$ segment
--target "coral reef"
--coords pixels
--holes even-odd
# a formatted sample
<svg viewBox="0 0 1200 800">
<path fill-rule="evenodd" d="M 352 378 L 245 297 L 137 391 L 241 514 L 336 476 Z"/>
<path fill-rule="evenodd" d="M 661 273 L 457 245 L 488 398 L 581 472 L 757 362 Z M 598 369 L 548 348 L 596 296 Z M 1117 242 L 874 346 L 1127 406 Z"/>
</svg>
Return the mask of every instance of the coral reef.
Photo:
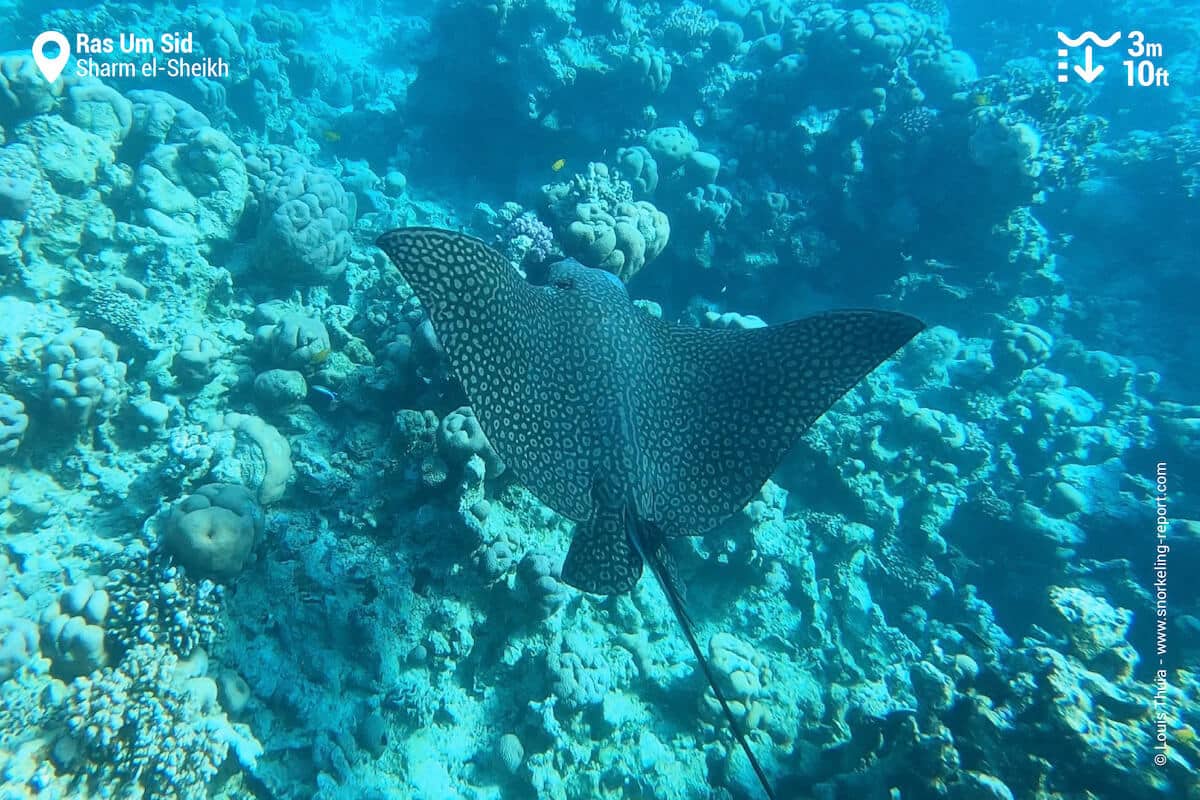
<svg viewBox="0 0 1200 800">
<path fill-rule="evenodd" d="M 923 317 L 932 327 L 818 421 L 746 508 L 712 532 L 668 541 L 704 653 L 781 797 L 1191 798 L 1200 761 L 1200 602 L 1188 580 L 1197 558 L 1200 424 L 1192 342 L 1200 202 L 1200 136 L 1191 66 L 1200 38 L 1180 2 L 1122 7 L 1122 29 L 1166 37 L 1172 86 L 1124 88 L 1114 61 L 1092 88 L 1055 80 L 1050 11 L 941 2 L 572 2 L 450 0 L 407 9 L 343 4 L 207 8 L 21 4 L 0 7 L 0 533 L 0 797 L 679 798 L 752 794 L 756 782 L 652 580 L 623 597 L 591 598 L 560 580 L 573 524 L 536 501 L 489 443 L 414 293 L 371 241 L 403 224 L 464 229 L 490 243 L 534 283 L 563 255 L 614 273 L 646 313 L 729 337 L 835 306 L 891 306 Z M 78 76 L 79 51 L 59 80 L 46 81 L 28 52 L 40 31 L 191 32 L 189 59 L 222 58 L 226 74 L 191 78 Z M 1170 565 L 1167 601 L 1157 601 L 1157 558 Z M 123 54 L 142 70 L 152 55 Z"/>
</svg>

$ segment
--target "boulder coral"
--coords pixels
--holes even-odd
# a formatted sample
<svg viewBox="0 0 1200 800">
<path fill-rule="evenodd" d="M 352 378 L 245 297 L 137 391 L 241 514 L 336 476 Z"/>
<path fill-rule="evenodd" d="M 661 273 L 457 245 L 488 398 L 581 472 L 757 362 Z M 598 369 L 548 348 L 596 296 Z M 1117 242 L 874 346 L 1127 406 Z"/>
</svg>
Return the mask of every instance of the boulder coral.
<svg viewBox="0 0 1200 800">
<path fill-rule="evenodd" d="M 969 141 L 969 150 L 972 160 L 978 165 L 992 172 L 997 179 L 1009 184 L 1015 179 L 1028 181 L 1027 186 L 1032 186 L 1032 180 L 1042 173 L 1043 166 L 1039 158 L 1042 149 L 1041 136 L 1037 130 L 1027 122 L 1015 120 L 1005 115 L 998 109 L 989 107 L 976 110 L 971 117 L 972 132 Z"/>
<path fill-rule="evenodd" d="M 546 654 L 547 665 L 553 677 L 553 691 L 556 698 L 567 708 L 578 709 L 601 704 L 606 696 L 616 685 L 617 677 L 605 652 L 580 631 L 569 631 L 564 634 L 557 634 Z M 623 666 L 631 667 L 631 663 Z"/>
<path fill-rule="evenodd" d="M 308 386 L 303 374 L 295 370 L 271 369 L 258 374 L 254 381 L 254 395 L 256 404 L 262 409 L 269 412 L 284 410 L 304 400 L 308 392 Z"/>
<path fill-rule="evenodd" d="M 1129 630 L 1134 615 L 1128 610 L 1111 606 L 1104 598 L 1095 596 L 1080 588 L 1054 586 L 1049 589 L 1050 604 L 1055 614 L 1055 626 L 1070 640 L 1070 653 L 1090 668 L 1114 680 L 1123 680 L 1131 676 L 1139 656 L 1126 639 Z"/>
<path fill-rule="evenodd" d="M 222 353 L 212 339 L 194 334 L 183 336 L 172 363 L 172 370 L 179 383 L 188 389 L 197 389 L 209 383 L 214 376 L 216 363 Z"/>
<path fill-rule="evenodd" d="M 617 163 L 620 174 L 629 181 L 636 191 L 643 195 L 652 194 L 658 185 L 659 176 L 657 162 L 646 147 L 640 146 L 618 148 L 617 155 Z"/>
<path fill-rule="evenodd" d="M 670 172 L 684 165 L 689 156 L 698 149 L 698 140 L 686 128 L 679 126 L 657 128 L 649 132 L 645 138 L 645 146 L 660 168 L 665 172 Z"/>
<path fill-rule="evenodd" d="M 113 236 L 117 219 L 109 198 L 124 191 L 132 179 L 128 167 L 117 163 L 111 143 L 101 136 L 82 129 L 54 114 L 43 114 L 18 124 L 10 134 L 13 140 L 0 149 L 0 175 L 5 176 L 0 192 L 0 228 L 14 239 L 0 250 L 7 269 L 26 271 L 25 282 L 55 295 L 61 292 L 61 274 L 50 265 L 60 266 L 66 259 L 77 254 L 86 240 L 105 241 Z"/>
<path fill-rule="evenodd" d="M 1013 322 L 1007 324 L 994 339 L 991 350 L 992 361 L 998 373 L 1005 378 L 1014 378 L 1024 371 L 1041 365 L 1048 359 L 1054 344 L 1052 335 L 1043 329 L 1030 324 Z"/>
<path fill-rule="evenodd" d="M 132 130 L 133 108 L 131 101 L 112 88 L 100 83 L 84 83 L 68 87 L 67 93 L 66 114 L 68 121 L 80 128 L 94 133 L 115 146 L 123 142 Z"/>
<path fill-rule="evenodd" d="M 19 670 L 39 655 L 39 630 L 32 620 L 8 614 L 0 615 L 0 681 L 7 681 Z"/>
<path fill-rule="evenodd" d="M 660 254 L 667 244 L 670 232 L 670 224 L 665 214 L 647 201 L 619 203 L 610 213 L 596 203 L 577 205 L 575 212 L 576 219 L 567 225 L 563 235 L 566 250 L 586 265 L 608 270 L 627 282 L 648 263 Z"/>
<path fill-rule="evenodd" d="M 63 91 L 66 81 L 46 82 L 32 59 L 25 53 L 10 53 L 0 56 L 0 123 L 8 124 L 17 119 L 47 112 L 54 108 Z"/>
<path fill-rule="evenodd" d="M 77 327 L 52 338 L 43 349 L 42 358 L 46 383 L 46 392 L 52 411 L 59 417 L 78 427 L 86 427 L 113 415 L 124 400 L 128 390 L 126 382 L 127 365 L 120 360 L 118 347 L 97 330 Z"/>
<path fill-rule="evenodd" d="M 486 437 L 472 409 L 468 406 L 463 406 L 447 414 L 442 420 L 438 429 L 438 439 L 440 450 L 447 461 L 457 464 L 465 462 L 473 455 L 479 455 L 485 463 L 488 477 L 497 477 L 505 470 L 504 464 Z"/>
<path fill-rule="evenodd" d="M 288 369 L 304 371 L 311 371 L 322 363 L 330 355 L 331 347 L 328 331 L 321 321 L 299 312 L 287 312 L 279 313 L 273 307 L 259 306 L 259 313 L 272 319 L 271 323 L 259 327 L 255 333 L 255 342 L 261 352 L 265 353 L 272 363 Z"/>
<path fill-rule="evenodd" d="M 223 133 L 208 126 L 186 132 L 181 140 L 157 145 L 150 150 L 136 169 L 135 187 L 141 206 L 141 214 L 145 222 L 165 237 L 196 241 L 207 247 L 231 239 L 244 211 L 248 189 L 246 170 L 240 149 Z"/>
<path fill-rule="evenodd" d="M 106 646 L 104 625 L 110 606 L 109 594 L 103 589 L 98 589 L 91 580 L 85 579 L 65 589 L 55 603 L 46 609 L 41 618 L 40 635 L 43 651 L 51 661 L 53 673 L 67 679 L 90 673 L 108 664 L 109 654 Z"/>
<path fill-rule="evenodd" d="M 0 457 L 11 455 L 16 452 L 29 425 L 29 419 L 23 403 L 11 395 L 0 392 Z"/>
<path fill-rule="evenodd" d="M 230 580 L 237 577 L 245 566 L 264 526 L 264 518 L 257 500 L 246 487 L 236 484 L 208 484 L 198 488 L 194 493 L 176 503 L 168 517 L 162 537 L 162 546 L 191 576 L 216 580 Z"/>
</svg>

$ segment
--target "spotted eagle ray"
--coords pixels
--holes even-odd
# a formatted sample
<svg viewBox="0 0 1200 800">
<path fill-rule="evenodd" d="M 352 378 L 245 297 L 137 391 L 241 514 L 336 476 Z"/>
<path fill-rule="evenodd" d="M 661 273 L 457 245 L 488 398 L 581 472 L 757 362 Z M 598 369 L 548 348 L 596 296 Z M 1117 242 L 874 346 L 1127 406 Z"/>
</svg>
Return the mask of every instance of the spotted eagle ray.
<svg viewBox="0 0 1200 800">
<path fill-rule="evenodd" d="M 502 459 L 546 506 L 577 523 L 560 578 L 580 590 L 604 595 L 631 591 L 649 562 L 733 732 L 768 797 L 776 797 L 697 642 L 666 544 L 673 537 L 704 534 L 744 506 L 760 489 L 801 434 L 855 384 L 923 329 L 923 322 L 905 314 L 876 310 L 835 310 L 781 325 L 743 330 L 702 329 L 669 324 L 635 306 L 617 276 L 567 259 L 552 266 L 545 286 L 525 281 L 503 256 L 477 239 L 448 230 L 414 227 L 389 231 L 377 240 L 419 298 L 488 439 Z"/>
</svg>

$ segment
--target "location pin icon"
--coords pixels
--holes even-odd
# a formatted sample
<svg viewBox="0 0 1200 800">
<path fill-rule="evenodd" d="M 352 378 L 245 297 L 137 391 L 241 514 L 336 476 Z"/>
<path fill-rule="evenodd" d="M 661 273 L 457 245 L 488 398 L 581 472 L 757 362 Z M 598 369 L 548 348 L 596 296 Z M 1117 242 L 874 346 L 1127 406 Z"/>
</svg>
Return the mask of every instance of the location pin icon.
<svg viewBox="0 0 1200 800">
<path fill-rule="evenodd" d="M 32 48 L 32 53 L 35 63 L 48 82 L 54 82 L 61 74 L 70 56 L 69 44 L 67 38 L 61 33 L 54 31 L 45 31 L 35 38 Z M 44 54 L 45 46 L 50 43 L 58 44 L 59 50 L 58 56 L 48 57 Z"/>
</svg>

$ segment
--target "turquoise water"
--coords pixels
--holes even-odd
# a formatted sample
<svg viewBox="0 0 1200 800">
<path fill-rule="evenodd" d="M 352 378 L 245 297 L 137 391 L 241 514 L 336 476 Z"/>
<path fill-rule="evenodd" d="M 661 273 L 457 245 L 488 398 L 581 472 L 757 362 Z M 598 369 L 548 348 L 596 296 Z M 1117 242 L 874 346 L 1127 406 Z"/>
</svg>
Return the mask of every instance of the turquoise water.
<svg viewBox="0 0 1200 800">
<path fill-rule="evenodd" d="M 1200 246 L 1199 14 L 1193 4 L 786 1 L 451 0 L 438 3 L 64 5 L 0 0 L 0 798 L 743 798 L 1194 799 L 1200 762 L 1200 530 L 1196 316 Z M 789 322 L 846 308 L 899 312 L 925 324 L 915 336 L 837 316 Z M 604 569 L 629 562 L 642 572 L 627 586 Z M 684 635 L 687 618 L 711 682 Z"/>
</svg>

